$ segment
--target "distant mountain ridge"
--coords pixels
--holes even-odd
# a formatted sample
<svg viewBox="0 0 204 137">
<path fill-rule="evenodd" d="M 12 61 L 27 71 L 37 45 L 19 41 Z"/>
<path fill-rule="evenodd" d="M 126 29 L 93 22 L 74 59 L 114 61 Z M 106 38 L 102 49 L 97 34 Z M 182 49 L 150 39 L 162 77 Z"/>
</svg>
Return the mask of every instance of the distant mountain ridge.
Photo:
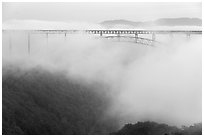
<svg viewBox="0 0 204 137">
<path fill-rule="evenodd" d="M 202 20 L 198 18 L 160 18 L 160 19 L 153 21 L 137 22 L 126 20 L 121 19 L 119 20 L 109 20 L 101 22 L 100 25 L 104 26 L 105 27 L 113 27 L 117 25 L 124 25 L 136 27 L 140 27 L 155 26 L 202 26 Z"/>
</svg>

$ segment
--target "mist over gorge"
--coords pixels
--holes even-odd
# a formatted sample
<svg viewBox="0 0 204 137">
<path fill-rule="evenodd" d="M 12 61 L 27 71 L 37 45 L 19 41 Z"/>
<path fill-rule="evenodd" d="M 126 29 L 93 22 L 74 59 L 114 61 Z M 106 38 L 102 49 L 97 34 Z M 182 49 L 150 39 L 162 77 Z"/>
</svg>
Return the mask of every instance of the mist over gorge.
<svg viewBox="0 0 204 137">
<path fill-rule="evenodd" d="M 116 135 L 160 135 L 174 134 L 179 135 L 202 134 L 202 21 L 200 15 L 199 4 L 193 3 L 180 5 L 175 3 L 167 4 L 162 3 L 156 4 L 124 4 L 103 4 L 96 6 L 96 3 L 81 3 L 78 10 L 76 3 L 52 4 L 42 4 L 22 3 L 23 8 L 14 3 L 5 4 L 4 9 L 2 36 L 2 134 L 11 135 L 101 135 L 111 134 Z M 112 13 L 107 14 L 107 20 L 101 21 L 106 13 L 98 12 L 96 16 L 92 10 L 103 11 L 105 6 L 107 12 L 111 9 Z M 173 5 L 175 11 L 184 7 L 177 15 L 172 16 L 168 14 Z M 139 10 L 147 6 L 153 14 L 142 13 L 138 14 Z M 46 9 L 40 18 L 37 13 L 33 13 L 37 9 L 41 11 Z M 122 14 L 120 10 L 126 5 L 129 9 Z M 143 14 L 150 18 L 143 19 Z M 161 12 L 157 7 L 163 6 Z M 11 8 L 13 4 L 14 9 L 10 10 L 7 6 Z M 84 11 L 80 15 L 77 11 Z M 188 12 L 190 9 L 195 12 Z M 76 21 L 78 19 L 86 21 Z M 130 12 L 135 10 L 138 12 Z"/>
<path fill-rule="evenodd" d="M 3 65 L 9 62 L 13 62 L 24 69 L 32 68 L 36 66 L 40 66 L 47 70 L 52 72 L 57 71 L 62 71 L 66 75 L 74 79 L 78 79 L 82 82 L 89 83 L 97 82 L 107 85 L 112 99 L 112 105 L 110 105 L 110 112 L 114 115 L 121 115 L 130 118 L 136 121 L 143 120 L 150 120 L 168 123 L 174 125 L 192 124 L 192 122 L 199 122 L 201 115 L 200 108 L 201 96 L 201 42 L 198 37 L 193 38 L 190 42 L 183 38 L 183 41 L 166 44 L 155 47 L 133 44 L 135 43 L 126 43 L 114 42 L 107 40 L 95 39 L 90 36 L 78 35 L 74 36 L 68 35 L 65 42 L 63 40 L 63 35 L 56 35 L 54 34 L 49 36 L 49 45 L 46 45 L 44 34 L 41 39 L 42 40 L 32 41 L 30 57 L 28 54 L 27 56 L 26 45 L 16 43 L 21 39 L 23 44 L 23 33 L 22 36 L 16 36 L 16 42 L 15 40 L 15 36 L 13 36 L 14 46 L 13 44 L 12 54 L 3 56 Z M 37 36 L 33 35 L 31 40 L 35 40 Z M 190 119 L 193 121 L 186 121 L 186 119 Z M 15 49 L 17 44 L 19 48 Z M 123 124 L 126 121 L 121 120 Z M 167 116 L 172 118 L 166 119 Z M 6 47 L 4 47 L 6 54 Z M 25 49 L 23 50 L 17 51 L 20 49 Z M 163 112 L 160 110 L 166 110 Z M 189 100 L 193 96 L 193 98 Z"/>
</svg>

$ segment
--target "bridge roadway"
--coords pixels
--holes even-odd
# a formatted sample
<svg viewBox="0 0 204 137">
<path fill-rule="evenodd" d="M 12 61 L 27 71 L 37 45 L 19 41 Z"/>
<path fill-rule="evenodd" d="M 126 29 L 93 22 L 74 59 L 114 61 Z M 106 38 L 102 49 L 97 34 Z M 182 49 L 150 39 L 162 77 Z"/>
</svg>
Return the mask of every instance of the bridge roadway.
<svg viewBox="0 0 204 137">
<path fill-rule="evenodd" d="M 12 33 L 19 32 L 23 32 L 27 33 L 28 47 L 28 53 L 30 53 L 30 35 L 33 34 L 46 34 L 47 42 L 48 44 L 48 34 L 64 34 L 65 38 L 67 34 L 83 33 L 86 34 L 98 34 L 101 36 L 105 35 L 106 38 L 111 38 L 116 37 L 121 38 L 119 37 L 129 38 L 133 38 L 135 39 L 135 43 L 138 43 L 146 45 L 154 45 L 154 42 L 156 42 L 156 34 L 167 34 L 171 35 L 176 34 L 184 34 L 188 37 L 186 38 L 190 38 L 190 35 L 195 34 L 203 35 L 201 30 L 2 30 L 2 32 L 9 32 L 9 34 Z M 152 38 L 150 39 L 144 38 L 137 36 L 140 34 L 148 34 L 152 35 Z M 9 35 L 9 40 L 10 46 L 8 47 L 12 47 L 11 41 L 12 41 L 11 35 Z M 134 38 L 133 36 L 125 36 L 122 34 L 134 34 Z M 114 34 L 117 36 L 111 36 L 106 34 Z"/>
<path fill-rule="evenodd" d="M 177 33 L 194 34 L 202 34 L 202 31 L 192 30 L 84 30 L 88 33 L 95 34 L 171 34 L 169 33 L 174 34 L 172 33 L 176 34 L 175 33 L 179 34 Z"/>
<path fill-rule="evenodd" d="M 9 31 L 12 32 L 22 31 L 32 33 L 46 33 L 51 34 L 55 33 L 57 34 L 62 33 L 67 34 L 65 33 L 69 34 L 76 33 L 80 33 L 97 34 L 202 34 L 202 31 L 200 30 L 3 30 L 3 32 Z"/>
<path fill-rule="evenodd" d="M 141 34 L 152 34 L 152 40 L 154 41 L 156 38 L 156 34 L 171 34 L 169 35 L 176 34 L 186 34 L 188 38 L 189 37 L 193 34 L 202 34 L 202 31 L 200 30 L 3 30 L 3 32 L 6 31 L 14 32 L 17 31 L 21 31 L 26 32 L 30 34 L 35 33 L 44 33 L 48 35 L 49 34 L 62 34 L 62 33 L 66 35 L 67 34 L 80 33 L 95 34 L 99 34 L 101 36 L 105 34 L 116 34 L 117 36 L 121 36 L 123 34 L 134 34 L 136 39 L 137 37 L 138 39 L 138 35 Z"/>
<path fill-rule="evenodd" d="M 101 36 L 106 35 L 106 38 L 115 37 L 122 37 L 123 34 L 134 34 L 134 37 L 127 37 L 130 38 L 134 38 L 140 40 L 150 41 L 151 43 L 155 41 L 156 39 L 156 34 L 167 34 L 171 35 L 176 34 L 187 34 L 185 35 L 189 38 L 191 34 L 202 34 L 202 31 L 198 30 L 34 30 L 34 33 L 46 33 L 47 35 L 50 34 L 61 33 L 59 34 L 64 33 L 66 37 L 66 34 L 78 33 L 95 34 L 99 34 Z M 140 34 L 151 34 L 153 38 L 149 39 L 142 38 L 138 36 Z M 116 34 L 116 36 L 107 36 L 107 34 Z"/>
</svg>

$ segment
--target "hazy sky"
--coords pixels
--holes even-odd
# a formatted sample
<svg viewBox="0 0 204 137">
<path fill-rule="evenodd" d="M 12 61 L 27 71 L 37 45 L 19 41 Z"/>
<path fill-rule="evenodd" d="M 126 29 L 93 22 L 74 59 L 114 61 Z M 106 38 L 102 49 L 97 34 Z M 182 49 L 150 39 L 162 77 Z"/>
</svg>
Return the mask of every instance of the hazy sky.
<svg viewBox="0 0 204 137">
<path fill-rule="evenodd" d="M 202 3 L 191 3 L 187 2 L 179 3 L 178 2 L 174 3 L 149 3 L 151 2 L 145 3 L 109 3 L 104 3 L 3 3 L 3 11 L 2 15 L 3 21 L 14 20 L 12 19 L 25 20 L 31 19 L 35 20 L 58 21 L 81 21 L 97 23 L 101 22 L 105 20 L 124 19 L 135 21 L 143 21 L 154 20 L 160 18 L 166 17 L 170 18 L 185 17 L 195 17 L 202 18 Z"/>
</svg>

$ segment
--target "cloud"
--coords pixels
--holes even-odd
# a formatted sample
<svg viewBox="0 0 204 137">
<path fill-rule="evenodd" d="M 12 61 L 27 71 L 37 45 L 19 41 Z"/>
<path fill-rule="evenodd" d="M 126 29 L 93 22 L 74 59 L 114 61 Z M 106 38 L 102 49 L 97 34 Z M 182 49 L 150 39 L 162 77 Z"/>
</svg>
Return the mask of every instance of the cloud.
<svg viewBox="0 0 204 137">
<path fill-rule="evenodd" d="M 80 30 L 91 29 L 101 29 L 103 28 L 99 25 L 91 23 L 85 22 L 63 22 L 51 21 L 33 20 L 11 20 L 3 22 L 2 28 L 5 29 L 13 29 L 31 30 L 42 29 L 59 30 L 67 30 L 72 29 L 70 30 L 76 29 Z"/>
</svg>

